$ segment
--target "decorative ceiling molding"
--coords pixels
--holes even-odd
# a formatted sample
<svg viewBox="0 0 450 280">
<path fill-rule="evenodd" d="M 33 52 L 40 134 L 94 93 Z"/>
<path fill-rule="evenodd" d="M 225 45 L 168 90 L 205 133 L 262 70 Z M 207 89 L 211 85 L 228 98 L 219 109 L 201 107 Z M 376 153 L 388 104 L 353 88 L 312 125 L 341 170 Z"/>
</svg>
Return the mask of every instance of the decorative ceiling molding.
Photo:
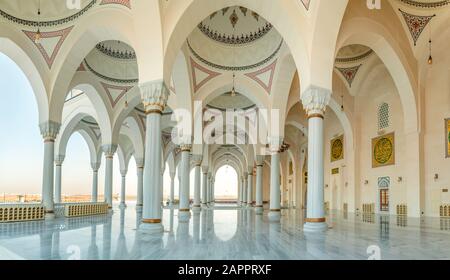
<svg viewBox="0 0 450 280">
<path fill-rule="evenodd" d="M 343 76 L 346 80 L 348 82 L 350 89 L 356 76 L 359 69 L 362 65 L 361 63 L 360 65 L 359 65 L 352 67 L 345 68 L 335 67 Z"/>
<path fill-rule="evenodd" d="M 202 57 L 197 53 L 195 51 L 190 44 L 188 40 L 187 39 L 187 44 L 191 52 L 194 56 L 197 59 L 206 65 L 213 68 L 225 71 L 244 71 L 256 68 L 261 66 L 265 64 L 274 58 L 277 54 L 281 48 L 283 43 L 283 39 L 277 48 L 270 56 L 263 60 L 257 63 L 251 65 L 239 66 L 229 66 L 221 65 L 210 62 Z"/>
<path fill-rule="evenodd" d="M 411 0 L 398 0 L 408 5 L 420 8 L 437 8 L 445 6 L 449 4 L 450 4 L 450 0 L 446 0 L 431 2 L 427 2 Z"/>
<path fill-rule="evenodd" d="M 360 55 L 353 57 L 343 57 L 341 58 L 337 57 L 335 61 L 338 63 L 346 63 L 355 62 L 366 58 L 373 54 L 375 52 L 371 49 L 366 52 Z"/>
<path fill-rule="evenodd" d="M 15 17 L 9 14 L 2 10 L 0 10 L 0 15 L 6 19 L 17 24 L 24 25 L 22 26 L 39 27 L 54 27 L 54 26 L 66 24 L 73 21 L 81 16 L 89 10 L 96 4 L 97 0 L 93 0 L 82 9 L 73 15 L 69 16 L 65 18 L 56 20 L 48 21 L 35 21 L 27 20 Z"/>
<path fill-rule="evenodd" d="M 89 64 L 85 58 L 84 63 L 89 70 L 91 72 L 98 77 L 104 80 L 111 82 L 122 84 L 134 84 L 138 83 L 139 80 L 137 79 L 119 79 L 106 76 L 98 72 L 92 68 Z"/>
<path fill-rule="evenodd" d="M 403 11 L 399 9 L 403 16 L 406 24 L 408 27 L 413 40 L 415 46 L 422 32 L 427 25 L 433 17 L 437 16 L 436 15 L 426 16 L 413 15 Z"/>
<path fill-rule="evenodd" d="M 218 110 L 222 112 L 225 112 L 229 110 L 229 109 L 220 108 L 209 104 L 208 105 L 207 103 L 206 108 Z M 238 109 L 239 110 L 247 111 L 248 110 L 253 109 L 257 109 L 256 105 L 255 104 L 253 105 L 246 107 Z"/>
<path fill-rule="evenodd" d="M 103 43 L 100 43 L 96 45 L 96 49 L 102 53 L 110 57 L 118 59 L 135 60 L 136 58 L 136 53 L 133 51 L 129 51 L 115 50 L 110 47 L 105 46 Z"/>
<path fill-rule="evenodd" d="M 249 34 L 242 34 L 239 36 L 231 35 L 231 36 L 219 33 L 217 31 L 211 30 L 205 25 L 201 22 L 198 26 L 198 28 L 204 35 L 213 40 L 220 43 L 232 45 L 240 45 L 250 43 L 255 41 L 261 38 L 271 31 L 273 27 L 270 23 L 266 23 L 266 24 L 263 28 Z"/>
<path fill-rule="evenodd" d="M 309 11 L 310 4 L 311 0 L 300 0 L 307 11 Z"/>
<path fill-rule="evenodd" d="M 122 86 L 112 85 L 101 82 L 100 82 L 106 93 L 110 102 L 112 107 L 114 108 L 117 104 L 120 99 L 133 87 L 131 86 Z"/>
<path fill-rule="evenodd" d="M 255 72 L 251 73 L 246 73 L 245 75 L 256 82 L 270 95 L 271 93 L 272 84 L 277 62 L 277 60 L 276 59 L 273 63 Z M 269 74 L 269 76 L 266 75 Z"/>
<path fill-rule="evenodd" d="M 191 68 L 193 84 L 194 88 L 194 93 L 195 93 L 205 84 L 209 81 L 216 77 L 221 75 L 222 74 L 208 69 L 202 66 L 197 63 L 190 57 Z M 205 74 L 203 76 L 205 77 L 201 78 L 199 74 L 203 74 L 201 73 Z M 199 73 L 196 72 L 198 69 Z"/>
<path fill-rule="evenodd" d="M 36 32 L 22 30 L 25 34 L 38 49 L 41 54 L 46 62 L 49 68 L 51 68 L 54 61 L 63 43 L 69 34 L 73 27 L 73 26 L 66 28 L 61 30 L 48 32 L 41 32 L 41 42 L 36 44 L 35 39 Z M 53 38 L 59 38 L 57 41 Z"/>
<path fill-rule="evenodd" d="M 130 9 L 131 9 L 131 5 L 130 0 L 101 0 L 103 1 L 99 4 L 101 5 L 116 4 L 124 6 Z"/>
</svg>

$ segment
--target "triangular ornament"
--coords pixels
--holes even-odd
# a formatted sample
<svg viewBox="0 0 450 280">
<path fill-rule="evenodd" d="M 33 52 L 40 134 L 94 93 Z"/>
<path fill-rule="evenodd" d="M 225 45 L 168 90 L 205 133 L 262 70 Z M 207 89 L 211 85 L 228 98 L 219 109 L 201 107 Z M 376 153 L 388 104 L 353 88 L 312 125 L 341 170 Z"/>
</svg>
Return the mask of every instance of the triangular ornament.
<svg viewBox="0 0 450 280">
<path fill-rule="evenodd" d="M 193 84 L 195 93 L 204 85 L 209 81 L 214 78 L 222 74 L 208 69 L 202 66 L 197 63 L 191 58 L 190 57 L 192 76 Z"/>
<path fill-rule="evenodd" d="M 430 21 L 435 15 L 428 16 L 424 16 L 414 15 L 407 13 L 399 9 L 399 10 L 402 14 L 406 24 L 407 25 L 413 40 L 415 46 L 422 32 L 427 25 Z"/>
<path fill-rule="evenodd" d="M 77 69 L 77 72 L 82 72 L 87 71 L 85 67 L 83 61 Z"/>
<path fill-rule="evenodd" d="M 100 82 L 106 93 L 113 109 L 120 99 L 133 87 L 131 86 L 120 86 L 112 85 L 101 82 Z"/>
<path fill-rule="evenodd" d="M 301 0 L 302 4 L 304 5 L 305 9 L 309 11 L 310 4 L 311 0 Z"/>
<path fill-rule="evenodd" d="M 244 74 L 248 77 L 256 82 L 269 94 L 271 93 L 271 90 L 274 76 L 277 62 L 277 60 L 276 59 L 273 63 L 255 72 Z"/>
<path fill-rule="evenodd" d="M 344 77 L 348 83 L 349 85 L 349 87 L 351 87 L 354 80 L 359 69 L 362 65 L 361 64 L 353 67 L 343 68 L 336 67 L 336 68 Z"/>
<path fill-rule="evenodd" d="M 41 36 L 40 43 L 35 43 L 35 37 L 37 32 L 22 30 L 25 34 L 33 43 L 37 47 L 47 64 L 49 68 L 51 68 L 56 57 L 63 43 L 69 34 L 73 27 L 73 26 L 66 28 L 61 30 L 49 32 L 41 32 Z"/>
</svg>

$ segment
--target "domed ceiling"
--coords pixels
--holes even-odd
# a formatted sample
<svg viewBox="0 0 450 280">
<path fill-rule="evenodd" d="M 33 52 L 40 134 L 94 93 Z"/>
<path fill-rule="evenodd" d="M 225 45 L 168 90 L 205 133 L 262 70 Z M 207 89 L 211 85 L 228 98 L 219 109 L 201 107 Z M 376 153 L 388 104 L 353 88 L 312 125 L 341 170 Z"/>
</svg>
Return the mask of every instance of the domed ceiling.
<svg viewBox="0 0 450 280">
<path fill-rule="evenodd" d="M 136 83 L 138 78 L 138 69 L 136 59 L 136 55 L 132 47 L 120 41 L 105 41 L 98 44 L 88 55 L 83 62 L 85 67 L 98 77 L 112 82 L 121 83 Z"/>
<path fill-rule="evenodd" d="M 212 14 L 201 22 L 190 35 L 187 43 L 190 50 L 196 58 L 205 64 L 213 68 L 228 71 L 244 70 L 259 67 L 274 57 L 280 49 L 283 42 L 281 35 L 272 26 L 269 22 L 256 13 L 246 8 L 237 6 L 232 6 L 218 11 Z"/>
<path fill-rule="evenodd" d="M 231 93 L 225 93 L 215 98 L 210 102 L 209 102 L 207 106 L 208 108 L 217 109 L 222 111 L 226 111 L 228 109 L 239 109 L 246 110 L 255 107 L 255 104 L 245 96 L 238 93 L 234 96 L 231 95 Z"/>
<path fill-rule="evenodd" d="M 363 45 L 355 44 L 351 45 L 349 45 L 344 47 L 340 49 L 337 55 L 337 62 L 355 61 L 361 59 L 362 59 L 369 55 L 373 52 L 370 48 Z"/>
</svg>

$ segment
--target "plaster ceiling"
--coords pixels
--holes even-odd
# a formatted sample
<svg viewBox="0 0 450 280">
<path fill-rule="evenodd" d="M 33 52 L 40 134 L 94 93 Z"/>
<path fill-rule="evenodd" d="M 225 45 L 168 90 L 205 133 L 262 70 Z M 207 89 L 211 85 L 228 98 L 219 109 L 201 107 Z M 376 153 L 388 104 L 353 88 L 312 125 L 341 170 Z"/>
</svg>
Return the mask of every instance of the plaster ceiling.
<svg viewBox="0 0 450 280">
<path fill-rule="evenodd" d="M 238 93 L 234 96 L 233 95 L 232 97 L 230 93 L 225 93 L 215 98 L 210 102 L 208 103 L 208 107 L 218 109 L 224 111 L 228 109 L 247 109 L 251 108 L 255 106 L 255 104 L 245 96 Z"/>
<path fill-rule="evenodd" d="M 0 9 L 4 12 L 12 16 L 23 20 L 36 21 L 48 21 L 57 20 L 69 17 L 77 13 L 81 10 L 76 9 L 68 9 L 66 0 L 2 0 L 0 5 Z M 81 0 L 81 9 L 85 8 L 87 6 L 91 3 L 96 1 L 88 0 Z M 39 18 L 37 13 L 39 5 L 40 1 L 41 13 L 41 17 Z"/>
<path fill-rule="evenodd" d="M 368 47 L 363 45 L 355 44 L 351 44 L 353 45 L 348 45 L 340 49 L 337 55 L 337 59 L 348 59 L 358 57 L 363 55 L 366 54 L 372 50 Z"/>
<path fill-rule="evenodd" d="M 241 7 L 235 6 L 224 10 L 220 10 L 214 13 L 201 22 L 198 27 L 193 30 L 188 39 L 188 46 L 196 58 L 208 62 L 205 64 L 213 64 L 228 67 L 243 67 L 256 64 L 266 60 L 271 57 L 279 51 L 282 41 L 282 37 L 265 19 L 248 9 L 244 13 Z M 253 40 L 248 39 L 238 40 L 218 40 L 210 36 L 200 27 L 203 26 L 215 34 L 221 35 L 224 38 L 233 38 L 233 33 L 240 38 L 252 37 L 249 35 L 253 34 Z M 238 18 L 233 29 L 233 22 L 230 18 L 234 15 Z M 263 30 L 265 27 L 267 32 L 256 36 L 254 35 Z"/>
<path fill-rule="evenodd" d="M 101 78 L 110 78 L 110 81 L 116 82 L 131 83 L 137 82 L 138 76 L 138 69 L 134 50 L 128 45 L 119 41 L 104 41 L 96 46 L 88 55 L 85 59 L 84 64 L 89 70 Z"/>
</svg>

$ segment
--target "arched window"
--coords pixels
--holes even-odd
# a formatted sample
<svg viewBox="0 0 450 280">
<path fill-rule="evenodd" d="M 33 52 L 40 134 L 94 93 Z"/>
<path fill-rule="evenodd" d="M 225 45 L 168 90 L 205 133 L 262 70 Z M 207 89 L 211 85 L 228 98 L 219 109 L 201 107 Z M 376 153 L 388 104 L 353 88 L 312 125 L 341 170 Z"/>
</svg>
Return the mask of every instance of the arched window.
<svg viewBox="0 0 450 280">
<path fill-rule="evenodd" d="M 378 130 L 382 130 L 388 128 L 390 124 L 389 105 L 390 104 L 385 103 L 381 103 L 378 108 Z"/>
</svg>

